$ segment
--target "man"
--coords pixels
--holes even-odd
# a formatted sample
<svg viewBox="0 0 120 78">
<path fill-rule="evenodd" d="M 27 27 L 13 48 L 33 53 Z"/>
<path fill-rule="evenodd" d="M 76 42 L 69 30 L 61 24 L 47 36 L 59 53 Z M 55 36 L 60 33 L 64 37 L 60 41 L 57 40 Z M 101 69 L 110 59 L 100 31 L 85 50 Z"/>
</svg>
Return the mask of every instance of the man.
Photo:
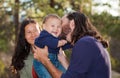
<svg viewBox="0 0 120 78">
<path fill-rule="evenodd" d="M 66 33 L 66 40 L 70 42 L 73 46 L 70 62 L 70 63 L 66 72 L 64 73 L 63 74 L 60 70 L 56 69 L 48 58 L 48 51 L 46 46 L 44 49 L 39 49 L 41 48 L 36 47 L 36 49 L 34 49 L 35 53 L 34 54 L 34 58 L 35 58 L 42 62 L 43 64 L 47 69 L 50 73 L 53 78 L 111 78 L 111 67 L 109 55 L 106 49 L 104 49 L 108 47 L 108 43 L 104 40 L 96 29 L 91 23 L 88 19 L 83 13 L 79 12 L 72 12 L 74 13 L 70 13 L 62 17 L 62 24 L 63 28 L 69 29 L 69 32 Z"/>
</svg>

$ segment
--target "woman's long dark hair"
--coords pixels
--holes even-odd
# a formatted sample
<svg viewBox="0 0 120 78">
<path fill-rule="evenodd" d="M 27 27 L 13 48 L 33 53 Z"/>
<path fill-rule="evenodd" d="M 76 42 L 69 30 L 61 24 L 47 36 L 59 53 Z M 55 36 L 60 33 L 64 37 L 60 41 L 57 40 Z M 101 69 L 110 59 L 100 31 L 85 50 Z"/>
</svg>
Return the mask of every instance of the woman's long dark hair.
<svg viewBox="0 0 120 78">
<path fill-rule="evenodd" d="M 20 30 L 17 40 L 17 43 L 15 47 L 15 51 L 13 57 L 12 56 L 12 61 L 11 66 L 13 66 L 15 70 L 19 71 L 20 70 L 24 67 L 25 64 L 24 61 L 28 56 L 30 52 L 30 45 L 25 38 L 25 28 L 28 24 L 33 23 L 37 24 L 36 23 L 34 20 L 30 19 L 26 19 L 21 23 Z"/>
<path fill-rule="evenodd" d="M 92 24 L 89 20 L 83 13 L 79 12 L 71 12 L 73 13 L 69 13 L 67 16 L 68 19 L 70 20 L 74 20 L 75 26 L 75 27 L 71 36 L 72 36 L 72 43 L 76 43 L 74 42 L 79 41 L 77 40 L 84 36 L 87 35 L 93 36 L 95 38 L 102 43 L 102 44 L 106 49 L 108 47 L 108 43 L 104 40 L 100 34 Z"/>
</svg>

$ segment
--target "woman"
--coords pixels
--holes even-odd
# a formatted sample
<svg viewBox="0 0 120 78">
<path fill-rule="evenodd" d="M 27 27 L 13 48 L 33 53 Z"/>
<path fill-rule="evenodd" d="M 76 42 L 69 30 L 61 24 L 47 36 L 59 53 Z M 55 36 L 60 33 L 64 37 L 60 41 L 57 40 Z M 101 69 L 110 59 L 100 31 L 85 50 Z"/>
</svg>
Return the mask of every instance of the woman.
<svg viewBox="0 0 120 78">
<path fill-rule="evenodd" d="M 48 60 L 48 51 L 46 46 L 44 49 L 37 48 L 39 47 L 33 48 L 34 52 L 34 58 L 35 58 L 42 62 L 43 64 L 48 70 L 52 76 L 54 78 L 111 78 L 111 67 L 110 58 L 108 53 L 106 49 L 104 49 L 108 47 L 108 43 L 103 39 L 96 29 L 91 23 L 89 20 L 83 13 L 79 12 L 72 12 L 74 13 L 70 13 L 62 17 L 62 24 L 63 28 L 65 28 L 67 27 L 69 30 L 70 28 L 69 33 L 66 33 L 66 38 L 70 43 L 74 45 L 71 56 L 70 63 L 66 72 L 64 73 L 63 73 L 59 70 L 55 68 L 53 64 Z"/>
<path fill-rule="evenodd" d="M 31 47 L 33 44 L 34 46 L 34 42 L 35 38 L 39 36 L 40 31 L 38 23 L 31 19 L 25 19 L 21 24 L 20 32 L 19 33 L 17 43 L 15 48 L 15 52 L 12 58 L 12 61 L 11 66 L 12 72 L 16 73 L 20 73 L 20 78 L 33 78 L 31 74 L 32 74 L 32 66 L 33 62 L 32 64 L 33 58 L 33 54 L 31 50 L 32 50 Z"/>
</svg>

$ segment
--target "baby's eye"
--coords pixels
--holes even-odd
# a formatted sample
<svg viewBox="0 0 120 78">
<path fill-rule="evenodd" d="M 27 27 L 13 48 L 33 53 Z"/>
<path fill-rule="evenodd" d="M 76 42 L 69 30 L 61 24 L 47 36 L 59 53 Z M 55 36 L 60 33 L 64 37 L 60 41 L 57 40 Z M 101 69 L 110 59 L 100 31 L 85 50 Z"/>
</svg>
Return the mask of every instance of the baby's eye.
<svg viewBox="0 0 120 78">
<path fill-rule="evenodd" d="M 54 25 L 51 25 L 51 27 L 54 27 Z"/>
</svg>

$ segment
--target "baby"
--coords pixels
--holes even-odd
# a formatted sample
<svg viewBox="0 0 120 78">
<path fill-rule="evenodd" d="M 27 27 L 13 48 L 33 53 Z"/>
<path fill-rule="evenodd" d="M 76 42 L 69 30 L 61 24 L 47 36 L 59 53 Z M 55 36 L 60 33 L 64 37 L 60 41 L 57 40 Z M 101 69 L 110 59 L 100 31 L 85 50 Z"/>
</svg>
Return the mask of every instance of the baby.
<svg viewBox="0 0 120 78">
<path fill-rule="evenodd" d="M 50 14 L 46 16 L 43 21 L 43 30 L 41 32 L 39 37 L 37 39 L 36 37 L 35 44 L 35 45 L 41 48 L 44 48 L 44 46 L 48 46 L 49 55 L 48 56 L 50 60 L 55 66 L 56 67 L 63 72 L 65 72 L 65 69 L 58 60 L 58 55 L 60 47 L 62 47 L 63 50 L 73 47 L 65 40 L 63 40 L 58 37 L 60 36 L 62 29 L 61 22 L 61 18 L 58 16 L 54 14 Z M 35 59 L 34 58 L 33 65 L 35 70 L 37 74 L 40 78 L 52 78 L 47 70 L 42 64 L 43 63 L 41 63 Z"/>
</svg>

